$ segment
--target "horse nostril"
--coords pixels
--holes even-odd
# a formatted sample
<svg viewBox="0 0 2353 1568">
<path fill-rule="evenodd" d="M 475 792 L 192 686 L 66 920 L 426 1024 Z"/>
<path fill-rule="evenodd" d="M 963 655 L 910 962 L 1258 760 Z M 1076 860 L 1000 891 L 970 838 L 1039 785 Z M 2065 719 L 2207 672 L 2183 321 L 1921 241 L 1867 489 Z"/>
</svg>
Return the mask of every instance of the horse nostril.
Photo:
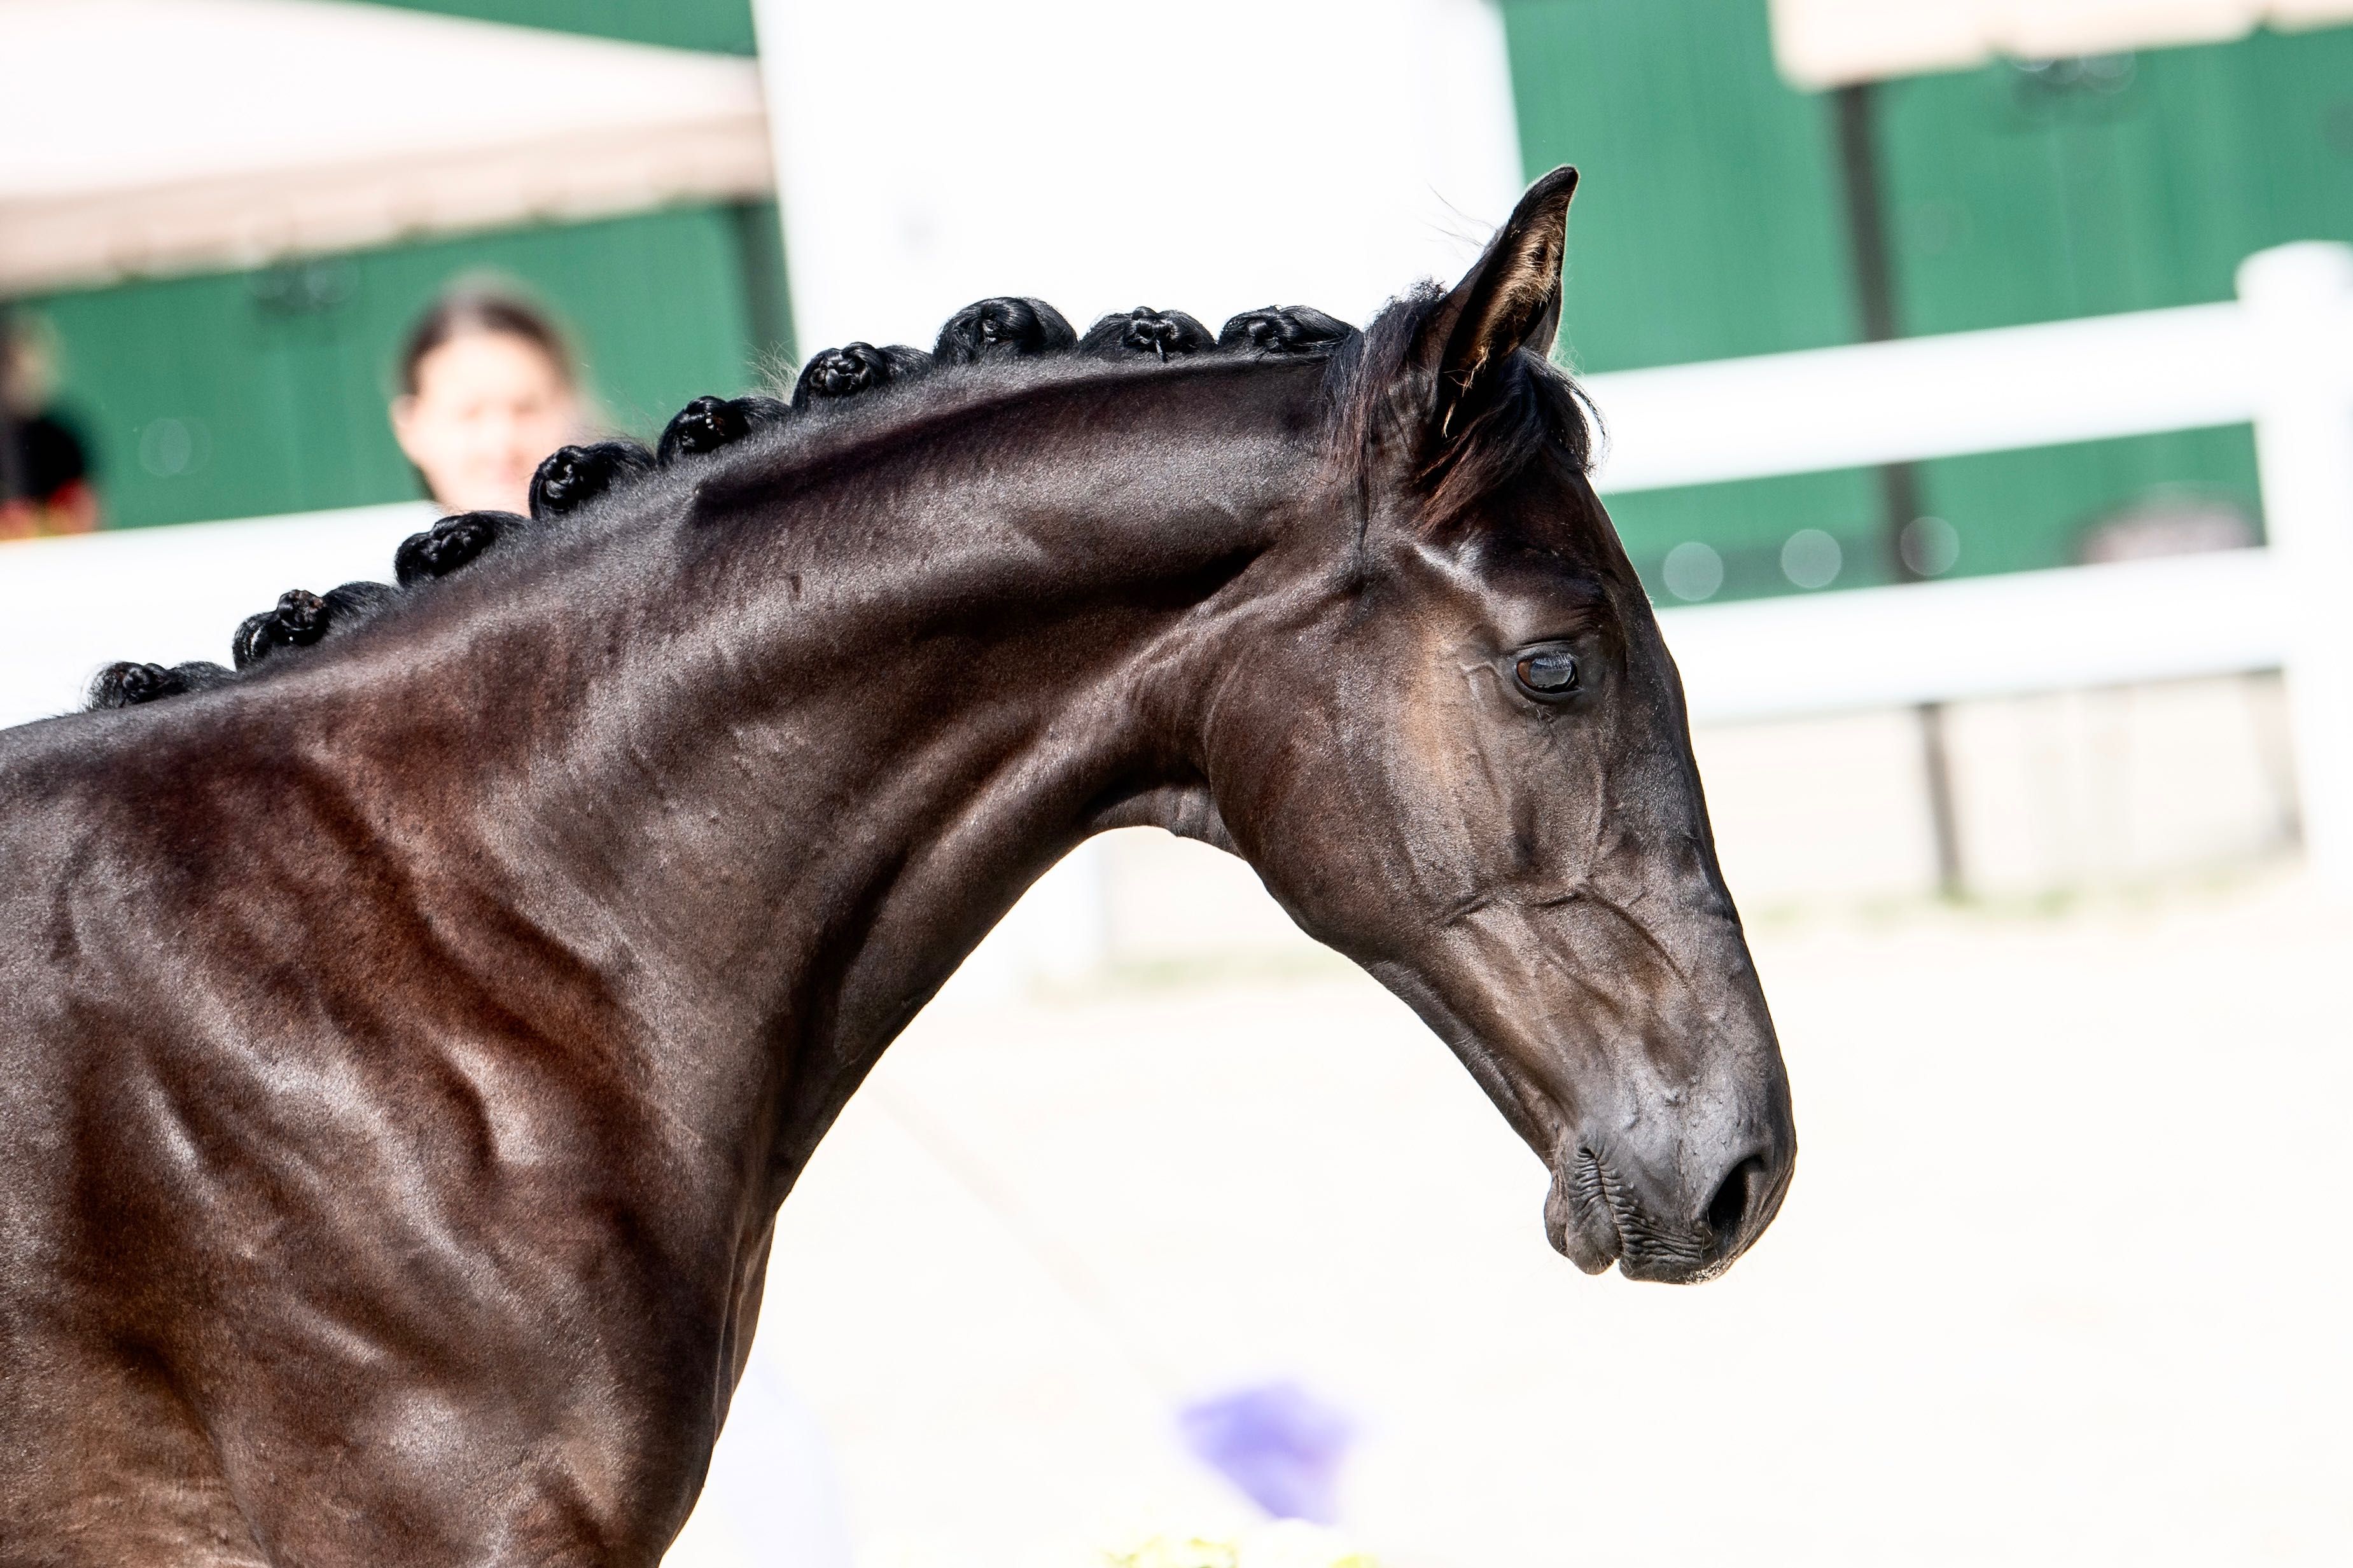
<svg viewBox="0 0 2353 1568">
<path fill-rule="evenodd" d="M 1765 1163 L 1760 1156 L 1751 1155 L 1736 1163 L 1720 1184 L 1704 1212 L 1704 1223 L 1719 1243 L 1729 1245 L 1739 1234 L 1750 1213 L 1754 1198 L 1764 1185 Z"/>
</svg>

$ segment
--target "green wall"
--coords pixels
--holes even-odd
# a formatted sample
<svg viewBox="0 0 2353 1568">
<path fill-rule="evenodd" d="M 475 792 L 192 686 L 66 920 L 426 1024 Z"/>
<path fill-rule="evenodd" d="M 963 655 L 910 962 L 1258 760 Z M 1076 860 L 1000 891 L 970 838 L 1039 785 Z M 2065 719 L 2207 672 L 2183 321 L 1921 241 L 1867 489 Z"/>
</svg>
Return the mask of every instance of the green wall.
<svg viewBox="0 0 2353 1568">
<path fill-rule="evenodd" d="M 418 488 L 392 440 L 386 416 L 396 353 L 409 324 L 451 279 L 483 273 L 516 285 L 554 310 L 579 346 L 591 391 L 615 426 L 647 436 L 694 395 L 738 391 L 761 380 L 790 354 L 781 236 L 774 203 L 690 205 L 593 223 L 542 226 L 384 247 L 265 269 L 145 281 L 27 300 L 18 307 L 52 328 L 62 372 L 58 405 L 91 444 L 109 527 L 137 526 L 371 503 L 416 497 Z M 633 41 L 750 53 L 749 0 L 477 0 L 411 7 L 530 24 L 558 25 Z"/>
<path fill-rule="evenodd" d="M 56 329 L 65 374 L 59 401 L 95 445 L 110 526 L 135 526 L 370 503 L 416 496 L 416 482 L 392 439 L 386 416 L 396 352 L 409 324 L 451 279 L 480 273 L 518 283 L 554 310 L 579 344 L 590 390 L 617 428 L 648 434 L 694 395 L 738 390 L 759 378 L 758 350 L 734 214 L 725 207 L 694 208 L 379 249 L 259 271 L 161 280 L 37 300 L 26 308 Z"/>
<path fill-rule="evenodd" d="M 1901 330 L 1937 332 L 2230 298 L 2235 264 L 2250 251 L 2295 237 L 2353 238 L 2353 30 L 2340 29 L 2031 69 L 2010 64 L 1881 85 L 1882 168 Z M 1531 174 L 1566 161 L 1584 170 L 1567 263 L 1566 351 L 1581 369 L 1597 371 L 1821 346 L 1859 337 L 1838 171 L 1833 100 L 1788 88 L 1773 70 L 1764 0 L 1510 0 L 1504 10 L 1524 153 Z M 1958 529 L 1958 574 L 2065 564 L 2097 521 L 2158 496 L 2198 495 L 2255 510 L 2252 440 L 2243 427 L 1933 462 L 1919 468 L 1923 509 Z M 1610 505 L 1636 562 L 1653 581 L 1666 551 L 1687 539 L 1711 543 L 1725 559 L 1725 596 L 1794 591 L 1778 569 L 1779 544 L 1799 527 L 1827 529 L 1844 547 L 1840 587 L 1890 579 L 1873 475 L 1854 471 L 1620 496 Z"/>
<path fill-rule="evenodd" d="M 1582 178 L 1569 225 L 1562 350 L 1580 371 L 1605 371 L 1835 345 L 1857 336 L 1831 118 L 1820 100 L 1788 90 L 1772 70 L 1764 0 L 1547 0 L 1504 7 L 1523 153 L 1531 176 L 1563 162 L 1578 165 Z M 1609 507 L 1635 563 L 1655 585 L 1665 552 L 1686 539 L 1707 542 L 1724 557 L 1724 595 L 1739 597 L 1781 588 L 1780 544 L 1799 527 L 1823 528 L 1841 538 L 1849 565 L 1841 582 L 1877 580 L 1875 480 L 1868 473 L 1839 472 L 1611 497 Z"/>
<path fill-rule="evenodd" d="M 2299 35 L 2257 34 L 2232 45 L 2154 51 L 2061 69 L 2073 79 L 2052 85 L 2012 65 L 1889 84 L 1885 92 L 1885 141 L 1903 321 L 1909 331 L 1935 332 L 2230 299 L 2237 264 L 2254 250 L 2300 238 L 2353 239 L 2353 29 Z M 1923 470 L 1924 501 L 1964 529 L 1963 570 L 1992 571 L 2063 563 L 2086 522 L 2168 490 L 2214 496 L 2253 516 L 2260 507 L 2251 432 L 2241 427 L 1936 462 Z"/>
</svg>

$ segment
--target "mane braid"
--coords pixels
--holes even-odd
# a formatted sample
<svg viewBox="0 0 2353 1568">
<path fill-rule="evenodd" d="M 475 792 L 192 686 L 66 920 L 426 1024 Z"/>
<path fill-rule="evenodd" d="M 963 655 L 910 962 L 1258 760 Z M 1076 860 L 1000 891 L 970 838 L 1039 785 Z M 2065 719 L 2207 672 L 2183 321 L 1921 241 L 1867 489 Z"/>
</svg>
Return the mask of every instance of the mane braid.
<svg viewBox="0 0 2353 1568">
<path fill-rule="evenodd" d="M 663 509 L 709 520 L 756 494 L 803 485 L 833 465 L 863 462 L 980 413 L 1059 390 L 1193 376 L 1269 373 L 1301 361 L 1323 363 L 1326 455 L 1334 480 L 1361 492 L 1375 447 L 1413 424 L 1410 405 L 1430 392 L 1408 374 L 1408 354 L 1442 292 L 1428 284 L 1390 303 L 1361 331 L 1308 307 L 1272 308 L 1235 317 L 1219 342 L 1183 312 L 1137 310 L 1096 324 L 1109 343 L 1097 352 L 1074 352 L 1060 339 L 1068 329 L 1043 301 L 1018 300 L 1047 313 L 1046 347 L 953 365 L 898 346 L 865 352 L 888 368 L 885 378 L 848 396 L 817 396 L 789 413 L 776 399 L 697 400 L 689 425 L 725 418 L 724 443 L 689 462 L 661 466 L 653 452 L 631 440 L 566 448 L 548 460 L 533 498 L 541 518 L 483 511 L 445 517 L 395 552 L 399 585 L 352 584 L 318 597 L 296 590 L 239 627 L 240 665 L 275 664 L 380 618 L 483 555 L 530 561 L 550 538 L 580 539 L 583 524 L 625 532 Z M 1589 407 L 1567 374 L 1524 353 L 1504 372 L 1488 405 L 1447 453 L 1419 458 L 1415 473 L 1434 527 L 1504 482 L 1549 444 L 1586 468 L 1591 460 Z M 251 672 L 200 662 L 167 668 L 127 661 L 110 666 L 93 683 L 88 706 L 112 709 L 246 681 Z M 1140 324 L 1151 343 L 1127 342 Z"/>
</svg>

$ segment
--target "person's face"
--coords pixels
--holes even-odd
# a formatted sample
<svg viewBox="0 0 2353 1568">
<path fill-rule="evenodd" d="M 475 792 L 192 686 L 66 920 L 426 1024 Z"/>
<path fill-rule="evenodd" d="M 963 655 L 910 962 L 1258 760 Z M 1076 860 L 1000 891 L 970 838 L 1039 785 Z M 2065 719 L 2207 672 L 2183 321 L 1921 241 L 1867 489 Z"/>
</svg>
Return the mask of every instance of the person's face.
<svg viewBox="0 0 2353 1568">
<path fill-rule="evenodd" d="M 396 399 L 391 415 L 397 443 L 424 478 L 435 501 L 452 511 L 488 510 L 524 512 L 532 477 L 543 458 L 577 435 L 578 409 L 576 395 L 539 346 L 509 333 L 479 330 L 456 336 L 426 354 L 417 364 L 417 393 Z"/>
</svg>

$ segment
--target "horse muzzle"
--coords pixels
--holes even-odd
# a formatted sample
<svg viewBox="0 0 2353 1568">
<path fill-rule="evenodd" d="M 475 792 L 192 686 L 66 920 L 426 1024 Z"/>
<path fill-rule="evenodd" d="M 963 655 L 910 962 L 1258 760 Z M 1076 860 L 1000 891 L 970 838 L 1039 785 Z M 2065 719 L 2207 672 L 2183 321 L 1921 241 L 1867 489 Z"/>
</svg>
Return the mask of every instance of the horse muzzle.
<svg viewBox="0 0 2353 1568">
<path fill-rule="evenodd" d="M 1756 1240 L 1778 1213 L 1794 1168 L 1794 1141 L 1784 1138 L 1756 1142 L 1704 1170 L 1698 1181 L 1660 1180 L 1630 1161 L 1615 1160 L 1599 1140 L 1578 1140 L 1556 1154 L 1546 1211 L 1546 1231 L 1554 1247 L 1588 1274 L 1601 1273 L 1615 1262 L 1629 1279 L 1695 1284 L 1719 1276 Z"/>
</svg>

